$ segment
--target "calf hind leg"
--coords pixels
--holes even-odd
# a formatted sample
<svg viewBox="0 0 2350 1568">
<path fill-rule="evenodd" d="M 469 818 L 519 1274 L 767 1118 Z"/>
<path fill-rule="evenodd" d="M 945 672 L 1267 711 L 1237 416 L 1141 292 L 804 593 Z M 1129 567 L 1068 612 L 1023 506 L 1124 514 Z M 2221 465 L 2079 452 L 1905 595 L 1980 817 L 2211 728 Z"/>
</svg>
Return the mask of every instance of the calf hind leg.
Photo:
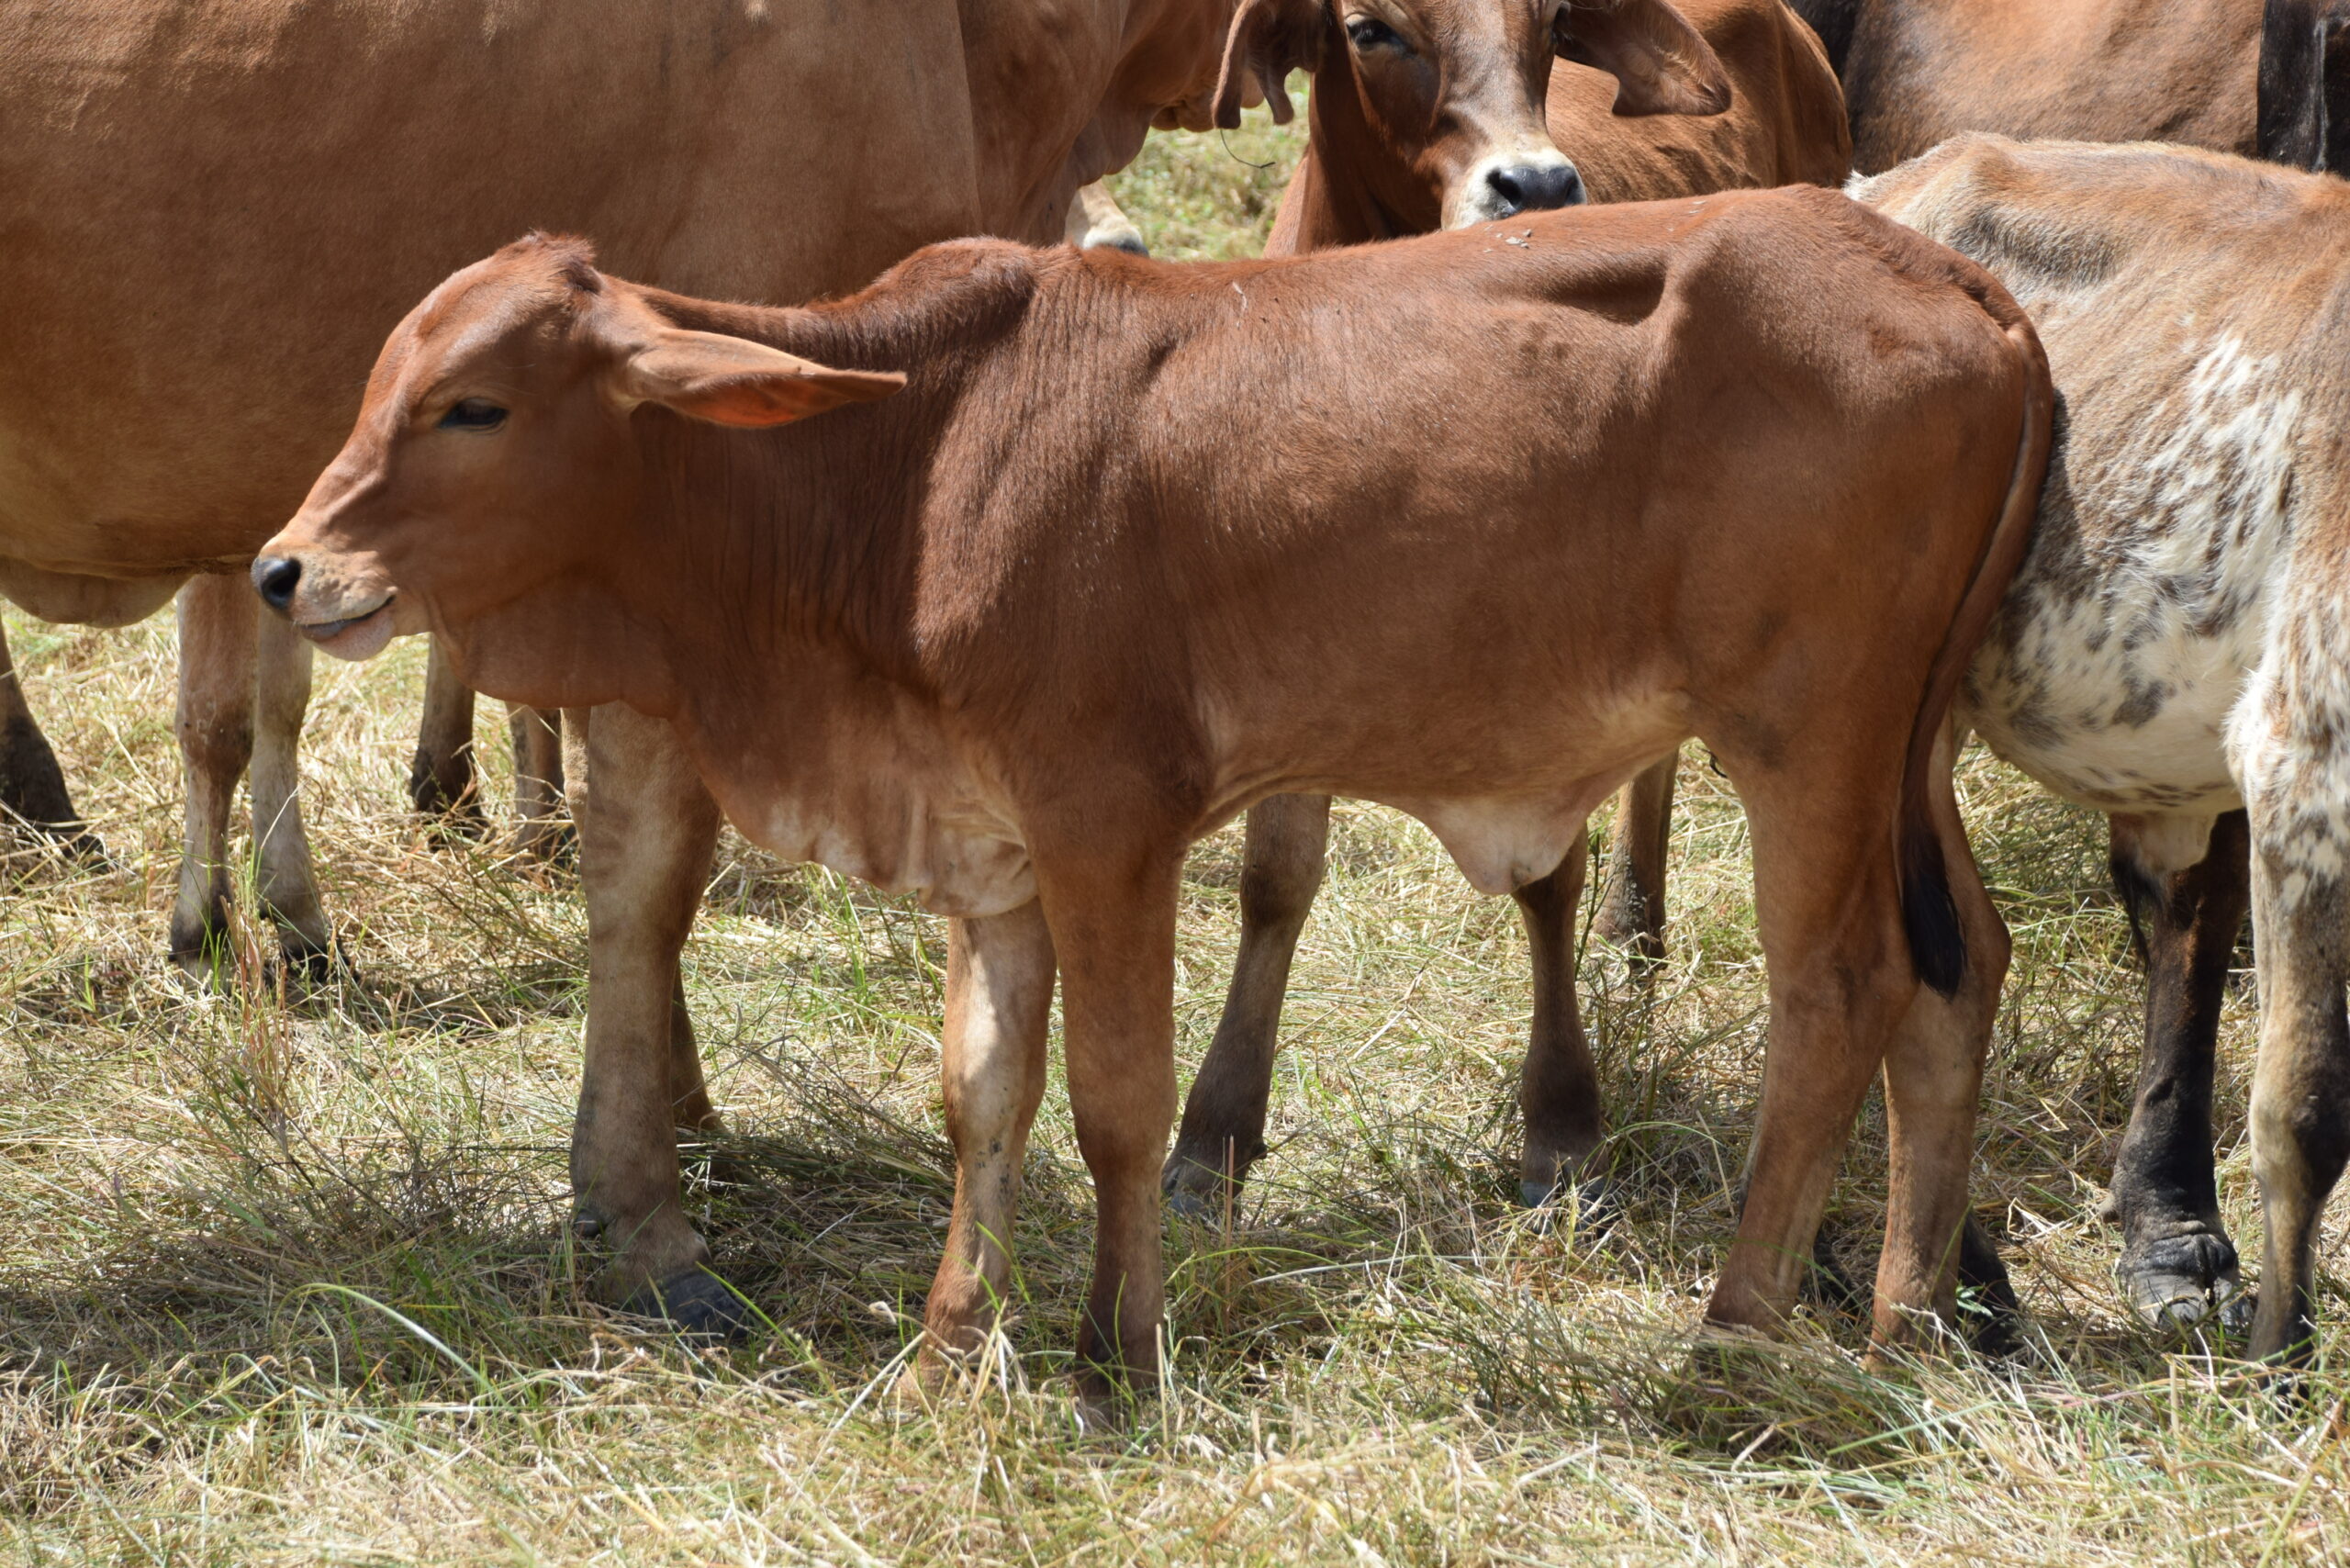
<svg viewBox="0 0 2350 1568">
<path fill-rule="evenodd" d="M 2203 859 L 2182 870 L 2150 869 L 2141 847 L 2138 818 L 2110 818 L 2113 880 L 2128 909 L 2146 978 L 2143 1047 L 2131 1119 L 2117 1155 L 2111 1193 L 2124 1243 L 2116 1273 L 2126 1300 L 2142 1320 L 2159 1326 L 2185 1326 L 2219 1310 L 2235 1327 L 2247 1316 L 2236 1254 L 2219 1211 L 2213 1158 L 2212 1103 L 2216 1047 L 2225 984 L 2251 896 L 2247 814 L 2234 811 L 2217 819 Z"/>
<path fill-rule="evenodd" d="M 1604 1177 L 1597 1166 L 1604 1137 L 1602 1099 L 1595 1069 L 1580 1019 L 1575 984 L 1575 915 L 1586 874 L 1589 841 L 1578 832 L 1563 862 L 1550 875 L 1517 890 L 1516 896 L 1528 934 L 1533 969 L 1534 1005 L 1528 1049 L 1522 1069 L 1520 1094 L 1526 1140 L 1521 1167 L 1521 1198 L 1529 1206 L 1539 1206 L 1570 1183 L 1581 1183 L 1586 1209 L 1604 1211 L 1607 1199 Z"/>
<path fill-rule="evenodd" d="M 287 964 L 322 980 L 333 963 L 333 939 L 318 889 L 299 803 L 299 744 L 311 688 L 313 649 L 283 618 L 263 610 L 258 614 L 255 722 L 250 786 L 258 862 L 258 892 L 263 907 L 279 927 L 282 953 Z"/>
<path fill-rule="evenodd" d="M 513 705 L 509 710 L 509 726 L 513 748 L 517 821 L 514 846 L 516 852 L 539 860 L 558 858 L 574 835 L 565 819 L 565 787 L 561 711 Z"/>
<path fill-rule="evenodd" d="M 1285 795 L 1260 800 L 1248 813 L 1240 898 L 1243 927 L 1233 978 L 1219 1025 L 1186 1103 L 1176 1143 L 1161 1174 L 1169 1206 L 1199 1219 L 1218 1216 L 1254 1161 L 1261 1157 L 1281 1007 L 1297 941 L 1325 873 L 1330 803 L 1328 797 Z"/>
</svg>

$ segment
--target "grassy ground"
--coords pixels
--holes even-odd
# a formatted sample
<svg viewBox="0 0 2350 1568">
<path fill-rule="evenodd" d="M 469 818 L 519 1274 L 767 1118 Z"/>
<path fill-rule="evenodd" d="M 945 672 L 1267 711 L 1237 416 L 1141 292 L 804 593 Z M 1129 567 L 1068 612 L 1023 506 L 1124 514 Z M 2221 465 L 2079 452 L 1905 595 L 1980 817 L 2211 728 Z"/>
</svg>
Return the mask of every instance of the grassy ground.
<svg viewBox="0 0 2350 1568">
<path fill-rule="evenodd" d="M 2340 1227 L 2322 1287 L 2333 1360 L 2284 1407 L 2220 1359 L 2149 1338 L 2117 1316 L 2098 1202 L 2128 1103 L 2139 985 L 2102 879 L 2099 829 L 1977 757 L 1964 789 L 2020 944 L 1986 1107 L 1977 1197 L 2005 1230 L 2033 1329 L 2010 1361 L 1953 1354 L 1875 1376 L 1858 1368 L 1858 1325 L 1819 1316 L 1736 1405 L 1702 1393 L 1684 1350 L 1729 1230 L 1763 1025 L 1740 815 L 1698 752 L 1684 766 L 1671 964 L 1649 994 L 1595 948 L 1584 969 L 1629 1208 L 1605 1238 L 1532 1221 L 1514 1205 L 1512 1095 L 1529 987 L 1511 906 L 1472 897 L 1422 829 L 1382 811 L 1342 807 L 1330 880 L 1300 954 L 1274 1113 L 1276 1149 L 1229 1229 L 1169 1233 L 1174 1350 L 1160 1395 L 1118 1437 L 1077 1433 L 1060 1371 L 1087 1265 L 1088 1193 L 1058 1091 L 1047 1098 L 1020 1231 L 1022 1306 L 991 1379 L 923 1414 L 873 1396 L 910 1338 L 951 1195 L 935 1092 L 941 928 L 910 909 L 729 842 L 688 965 L 735 1182 L 694 1195 L 720 1262 L 773 1320 L 735 1349 L 699 1353 L 608 1316 L 584 1299 L 565 1226 L 565 1151 L 583 1002 L 583 920 L 565 878 L 426 845 L 399 811 L 422 650 L 320 672 L 306 792 L 328 892 L 364 980 L 313 997 L 184 989 L 162 958 L 177 822 L 167 619 L 129 633 L 56 632 L 10 618 L 31 693 L 117 862 L 97 871 L 17 857 L 0 922 L 0 1540 L 21 1562 L 2300 1562 L 2350 1557 Z M 1121 191 L 1162 253 L 1247 253 L 1262 235 L 1290 140 L 1256 131 L 1156 142 Z M 1186 890 L 1177 1017 L 1187 1071 L 1212 1032 L 1235 935 L 1237 835 L 1202 846 Z M 2221 1103 L 2223 1193 L 2239 1236 L 2255 1235 L 2241 1104 L 2252 1035 L 2248 991 L 2231 1003 Z M 1881 1215 L 1882 1131 L 1872 1110 L 1837 1202 L 1841 1244 L 1863 1278 Z"/>
</svg>

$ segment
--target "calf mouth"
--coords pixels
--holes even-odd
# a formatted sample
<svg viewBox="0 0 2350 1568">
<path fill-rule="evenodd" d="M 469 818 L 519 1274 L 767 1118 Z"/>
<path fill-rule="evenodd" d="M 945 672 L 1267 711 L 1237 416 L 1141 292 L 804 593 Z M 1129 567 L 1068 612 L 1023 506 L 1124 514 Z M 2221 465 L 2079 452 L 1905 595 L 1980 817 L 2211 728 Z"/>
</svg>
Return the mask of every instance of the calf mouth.
<svg viewBox="0 0 2350 1568">
<path fill-rule="evenodd" d="M 358 662 L 373 657 L 386 647 L 395 633 L 393 609 L 395 596 L 388 594 L 372 609 L 352 616 L 324 622 L 295 622 L 298 633 L 320 649 L 339 658 Z"/>
</svg>

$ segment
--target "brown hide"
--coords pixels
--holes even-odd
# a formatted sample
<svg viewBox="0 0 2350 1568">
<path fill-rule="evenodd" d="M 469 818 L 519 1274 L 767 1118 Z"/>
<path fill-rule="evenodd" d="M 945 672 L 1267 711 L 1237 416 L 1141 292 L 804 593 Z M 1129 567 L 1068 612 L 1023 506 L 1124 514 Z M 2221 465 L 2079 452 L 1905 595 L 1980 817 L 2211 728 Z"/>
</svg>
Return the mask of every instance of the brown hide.
<svg viewBox="0 0 2350 1568">
<path fill-rule="evenodd" d="M 972 916 L 953 1013 L 981 993 L 1030 1040 L 1039 955 L 1058 955 L 1071 1094 L 1103 1217 L 1081 1355 L 1134 1370 L 1150 1363 L 1158 1310 L 1158 1169 L 1174 1099 L 1169 1014 L 1174 897 L 1184 846 L 1267 792 L 1305 790 L 1388 801 L 1428 822 L 1479 888 L 1504 892 L 1550 873 L 1608 790 L 1694 733 L 1716 750 L 1752 812 L 1774 1020 L 1753 1187 L 1712 1316 L 1767 1329 L 1785 1314 L 1852 1112 L 1919 993 L 1917 968 L 1953 991 L 1969 972 L 1930 914 L 1946 872 L 1971 937 L 1987 915 L 1932 746 L 1950 692 L 2020 552 L 2046 444 L 2046 385 L 2028 325 L 1983 274 L 1831 193 L 1803 188 L 1528 218 L 1336 256 L 1177 269 L 1115 255 L 971 243 L 925 251 L 853 300 L 799 311 L 719 306 L 618 283 L 565 242 L 526 241 L 451 279 L 386 345 L 352 438 L 254 572 L 264 595 L 330 651 L 364 657 L 397 630 L 431 629 L 482 690 L 547 705 L 622 700 L 663 716 L 732 819 L 754 839 Z M 2000 958 L 1976 948 L 1965 1028 L 1925 1025 L 1887 1069 L 1899 1126 L 1879 1330 L 1949 1304 L 1944 1253 L 1961 1205 L 1975 1078 Z M 999 1138 L 973 1134 L 957 1103 L 1035 1104 L 996 1079 L 960 1087 L 950 1058 L 959 1238 L 1009 1226 Z M 940 1342 L 964 1344 L 980 1306 L 953 1241 L 930 1312 Z M 1041 910 L 1043 925 L 1000 951 L 995 936 Z"/>
<path fill-rule="evenodd" d="M 1807 0 L 1797 8 L 1823 12 L 1824 32 L 1849 27 L 1849 43 L 1840 68 L 1851 113 L 1854 168 L 1864 174 L 1885 171 L 1964 130 L 2104 141 L 2165 140 L 2247 154 L 2255 151 L 2255 109 L 2264 0 Z"/>
<path fill-rule="evenodd" d="M 1109 0 L 832 7 L 720 0 L 523 0 L 498 6 L 257 0 L 198 8 L 173 0 L 56 0 L 0 7 L 0 189 L 9 215 L 0 272 L 10 323 L 0 362 L 0 557 L 50 571 L 127 577 L 239 566 L 291 510 L 348 430 L 367 364 L 390 324 L 448 270 L 535 225 L 590 230 L 627 272 L 717 296 L 796 299 L 858 286 L 920 243 L 979 231 L 1045 241 L 1058 235 L 1071 191 L 1132 155 L 1153 115 L 1180 101 L 1197 122 L 1214 79 L 1229 0 Z"/>
</svg>

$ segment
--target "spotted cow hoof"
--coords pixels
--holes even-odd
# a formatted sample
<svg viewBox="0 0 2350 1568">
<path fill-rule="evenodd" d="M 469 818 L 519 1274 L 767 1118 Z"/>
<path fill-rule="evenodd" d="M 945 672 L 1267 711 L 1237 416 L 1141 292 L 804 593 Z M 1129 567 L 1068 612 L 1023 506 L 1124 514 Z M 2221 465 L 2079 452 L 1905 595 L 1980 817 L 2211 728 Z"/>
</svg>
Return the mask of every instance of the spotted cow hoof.
<svg viewBox="0 0 2350 1568">
<path fill-rule="evenodd" d="M 748 1302 L 723 1280 L 699 1265 L 639 1290 L 623 1303 L 620 1310 L 626 1315 L 665 1322 L 683 1338 L 728 1341 L 741 1338 L 749 1327 L 753 1315 Z"/>
<path fill-rule="evenodd" d="M 2231 1335 L 2241 1334 L 2250 1324 L 2253 1302 L 2242 1284 L 2236 1250 L 2225 1237 L 2207 1232 L 2194 1232 L 2129 1246 L 2117 1265 L 2116 1276 L 2132 1313 L 2144 1327 L 2172 1334 L 2215 1327 Z"/>
</svg>

